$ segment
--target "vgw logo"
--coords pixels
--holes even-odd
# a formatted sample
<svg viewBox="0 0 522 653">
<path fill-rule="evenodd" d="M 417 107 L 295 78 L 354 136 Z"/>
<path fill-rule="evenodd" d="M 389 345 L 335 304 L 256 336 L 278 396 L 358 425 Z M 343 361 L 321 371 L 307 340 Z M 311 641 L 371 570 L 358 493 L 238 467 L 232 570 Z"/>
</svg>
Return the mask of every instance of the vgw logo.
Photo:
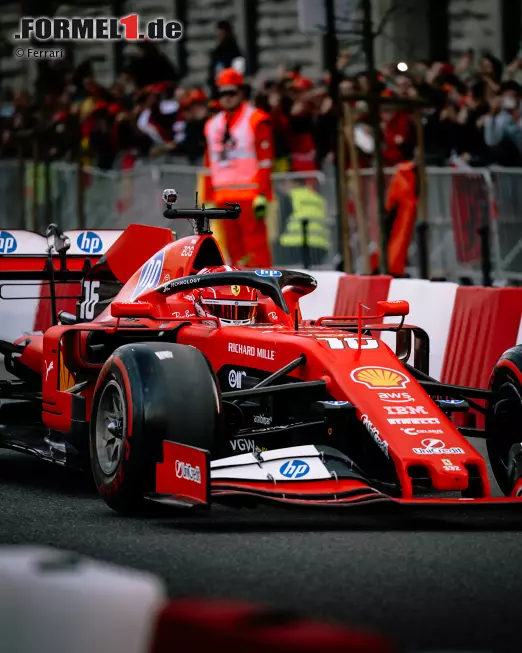
<svg viewBox="0 0 522 653">
<path fill-rule="evenodd" d="M 307 475 L 310 470 L 309 465 L 305 462 L 301 460 L 292 460 L 285 463 L 280 467 L 280 471 L 281 475 L 287 478 L 296 479 L 300 478 Z"/>
<path fill-rule="evenodd" d="M 77 244 L 80 250 L 86 253 L 90 254 L 94 254 L 100 252 L 102 248 L 103 244 L 101 237 L 95 233 L 91 231 L 87 231 L 80 234 L 77 239 Z"/>
<path fill-rule="evenodd" d="M 11 253 L 15 251 L 17 247 L 17 241 L 13 235 L 6 231 L 0 231 L 0 254 L 7 254 Z"/>
</svg>

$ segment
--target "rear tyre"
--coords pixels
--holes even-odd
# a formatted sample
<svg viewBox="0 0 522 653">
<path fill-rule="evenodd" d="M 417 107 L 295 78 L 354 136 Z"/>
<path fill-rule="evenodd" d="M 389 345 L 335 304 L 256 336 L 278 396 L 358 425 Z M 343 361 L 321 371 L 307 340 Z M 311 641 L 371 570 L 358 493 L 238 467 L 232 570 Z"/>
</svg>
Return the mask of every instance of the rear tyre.
<svg viewBox="0 0 522 653">
<path fill-rule="evenodd" d="M 496 481 L 505 495 L 510 495 L 515 486 L 522 476 L 522 345 L 517 345 L 504 353 L 499 360 L 492 373 L 490 380 L 490 389 L 497 393 L 495 400 L 489 403 L 486 419 L 487 447 L 491 465 Z"/>
<path fill-rule="evenodd" d="M 90 426 L 90 458 L 93 477 L 100 494 L 111 508 L 122 513 L 133 513 L 145 507 L 144 495 L 155 490 L 155 465 L 162 461 L 164 439 L 212 451 L 221 413 L 220 395 L 216 378 L 206 358 L 195 348 L 182 345 L 163 343 L 139 343 L 126 345 L 117 349 L 102 369 L 93 398 Z"/>
</svg>

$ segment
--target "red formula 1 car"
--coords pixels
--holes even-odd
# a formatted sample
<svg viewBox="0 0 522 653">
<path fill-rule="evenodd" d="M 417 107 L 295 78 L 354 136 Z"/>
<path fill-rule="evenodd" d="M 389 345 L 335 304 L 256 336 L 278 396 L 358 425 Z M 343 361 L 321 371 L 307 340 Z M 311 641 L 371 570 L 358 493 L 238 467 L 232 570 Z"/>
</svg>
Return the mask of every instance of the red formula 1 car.
<svg viewBox="0 0 522 653">
<path fill-rule="evenodd" d="M 62 312 L 44 335 L 25 336 L 14 343 L 0 342 L 7 370 L 20 379 L 0 384 L 0 445 L 26 451 L 63 465 L 90 466 L 99 491 L 111 508 L 128 513 L 150 500 L 189 506 L 208 506 L 213 502 L 274 501 L 294 505 L 348 506 L 380 502 L 419 504 L 442 502 L 451 505 L 522 501 L 522 448 L 519 428 L 522 402 L 522 347 L 509 350 L 494 368 L 490 390 L 443 385 L 428 375 L 429 340 L 423 330 L 403 324 L 409 308 L 406 302 L 379 302 L 377 314 L 339 317 L 302 321 L 298 300 L 316 289 L 315 278 L 303 272 L 270 270 L 238 270 L 227 266 L 209 228 L 209 219 L 236 219 L 240 213 L 238 204 L 219 209 L 175 210 L 175 192 L 166 192 L 166 218 L 191 218 L 195 235 L 176 241 L 170 229 L 130 225 L 99 261 L 84 264 L 82 272 L 67 270 L 66 241 L 58 239 L 59 256 L 55 256 L 37 278 L 48 283 L 50 300 L 55 306 L 55 282 L 81 279 L 82 294 L 77 303 L 77 315 Z M 506 498 L 492 499 L 485 460 L 464 436 L 486 437 L 493 470 Z M 457 429 L 450 414 L 472 409 L 486 414 L 486 430 Z M 382 330 L 397 332 L 396 353 L 377 337 Z M 23 278 L 19 259 L 9 272 L 4 258 L 2 279 Z M 397 316 L 397 325 L 383 324 L 383 316 Z M 408 364 L 413 342 L 414 365 Z"/>
</svg>

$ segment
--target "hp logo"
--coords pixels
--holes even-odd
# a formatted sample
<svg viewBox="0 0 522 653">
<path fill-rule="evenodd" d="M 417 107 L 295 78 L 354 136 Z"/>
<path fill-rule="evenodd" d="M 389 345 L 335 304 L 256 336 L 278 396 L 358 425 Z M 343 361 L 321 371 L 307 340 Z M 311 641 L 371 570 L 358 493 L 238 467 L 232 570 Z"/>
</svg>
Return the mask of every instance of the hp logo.
<svg viewBox="0 0 522 653">
<path fill-rule="evenodd" d="M 281 277 L 282 275 L 281 271 L 275 270 L 266 270 L 258 269 L 260 270 L 255 270 L 255 274 L 258 276 L 263 277 Z"/>
<path fill-rule="evenodd" d="M 15 251 L 17 247 L 17 242 L 14 236 L 6 231 L 0 231 L 0 254 L 7 254 L 11 253 Z"/>
<path fill-rule="evenodd" d="M 91 231 L 87 231 L 80 234 L 77 239 L 77 244 L 80 250 L 84 252 L 89 254 L 93 254 L 97 253 L 101 251 L 103 245 L 101 237 L 95 233 Z"/>
<path fill-rule="evenodd" d="M 305 462 L 301 460 L 292 460 L 285 463 L 280 467 L 280 471 L 281 475 L 287 478 L 294 479 L 301 478 L 305 476 L 309 473 L 310 469 L 309 465 Z"/>
</svg>

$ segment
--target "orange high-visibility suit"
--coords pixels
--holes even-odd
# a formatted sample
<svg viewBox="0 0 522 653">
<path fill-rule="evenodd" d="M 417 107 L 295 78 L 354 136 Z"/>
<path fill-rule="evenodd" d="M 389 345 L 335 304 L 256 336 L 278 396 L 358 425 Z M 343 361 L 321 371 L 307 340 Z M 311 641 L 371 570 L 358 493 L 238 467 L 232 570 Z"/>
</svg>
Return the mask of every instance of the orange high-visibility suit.
<svg viewBox="0 0 522 653">
<path fill-rule="evenodd" d="M 224 220 L 223 225 L 227 250 L 233 265 L 242 265 L 247 267 L 268 268 L 273 264 L 267 236 L 265 221 L 255 217 L 252 204 L 256 197 L 263 194 L 269 202 L 273 200 L 271 178 L 273 155 L 273 141 L 269 115 L 243 101 L 235 112 L 222 111 L 207 121 L 205 131 L 207 145 L 205 155 L 205 167 L 210 171 L 205 180 L 205 198 L 219 205 L 229 202 L 239 202 L 242 210 L 239 220 Z"/>
<path fill-rule="evenodd" d="M 417 183 L 417 174 L 416 165 L 412 162 L 406 162 L 398 165 L 387 192 L 386 203 L 386 210 L 388 214 L 390 232 L 389 233 L 387 250 L 388 268 L 389 273 L 399 277 L 404 275 L 409 247 L 412 241 L 416 221 L 418 200 Z"/>
</svg>

